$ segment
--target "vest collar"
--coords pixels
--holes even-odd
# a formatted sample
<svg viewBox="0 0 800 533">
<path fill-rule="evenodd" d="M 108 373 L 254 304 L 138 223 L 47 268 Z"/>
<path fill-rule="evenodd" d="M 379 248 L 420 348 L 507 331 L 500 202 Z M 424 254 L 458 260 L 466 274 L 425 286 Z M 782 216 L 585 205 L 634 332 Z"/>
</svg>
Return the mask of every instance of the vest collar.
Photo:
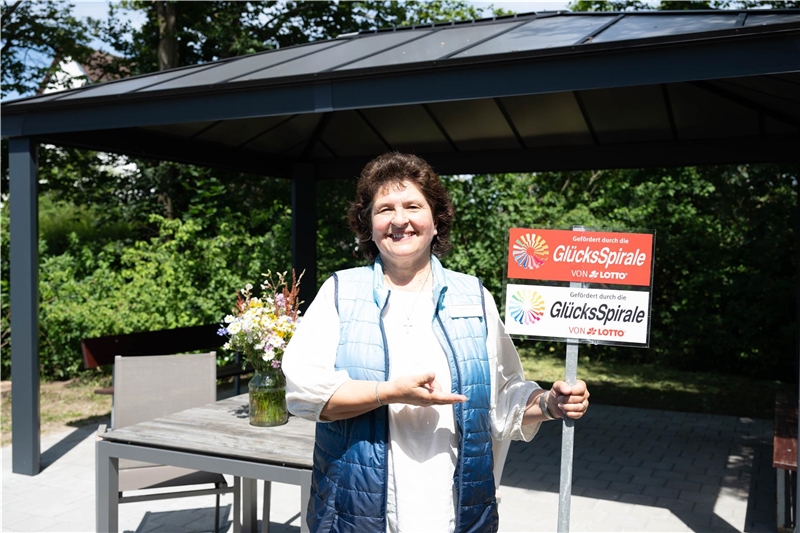
<svg viewBox="0 0 800 533">
<path fill-rule="evenodd" d="M 373 294 L 374 300 L 380 309 L 383 309 L 389 296 L 389 291 L 386 287 L 384 278 L 384 274 L 382 262 L 380 256 L 375 259 L 373 266 Z"/>
</svg>

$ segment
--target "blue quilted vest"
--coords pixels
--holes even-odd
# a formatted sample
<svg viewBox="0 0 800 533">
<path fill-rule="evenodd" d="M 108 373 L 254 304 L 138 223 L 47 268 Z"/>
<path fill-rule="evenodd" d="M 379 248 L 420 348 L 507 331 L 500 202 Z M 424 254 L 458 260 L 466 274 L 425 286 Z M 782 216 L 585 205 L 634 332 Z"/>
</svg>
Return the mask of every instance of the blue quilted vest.
<svg viewBox="0 0 800 533">
<path fill-rule="evenodd" d="M 453 480 L 457 505 L 455 532 L 496 532 L 498 527 L 490 424 L 490 403 L 491 385 L 486 340 L 487 330 L 482 286 L 477 278 L 444 269 L 436 257 L 431 257 L 436 305 L 432 319 L 434 331 L 449 360 L 453 392 L 467 395 L 468 401 L 454 406 L 459 440 L 459 453 Z M 312 483 L 307 519 L 311 532 L 382 532 L 386 530 L 387 467 L 389 440 L 388 408 L 382 407 L 351 419 L 317 424 Z M 389 360 L 381 314 L 388 301 L 390 292 L 384 285 L 382 264 L 379 257 L 372 266 L 341 271 L 335 274 L 336 304 L 341 326 L 335 369 L 345 369 L 352 379 L 385 381 L 389 372 Z"/>
</svg>

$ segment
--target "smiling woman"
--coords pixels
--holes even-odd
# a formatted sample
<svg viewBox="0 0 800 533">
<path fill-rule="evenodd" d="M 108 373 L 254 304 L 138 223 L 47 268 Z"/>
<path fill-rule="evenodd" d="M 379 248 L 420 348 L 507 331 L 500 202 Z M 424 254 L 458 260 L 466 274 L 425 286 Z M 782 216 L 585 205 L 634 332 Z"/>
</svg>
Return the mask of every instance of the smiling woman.
<svg viewBox="0 0 800 533">
<path fill-rule="evenodd" d="M 396 278 L 402 279 L 402 271 L 411 272 L 428 269 L 431 242 L 438 233 L 431 209 L 424 196 L 416 185 L 407 181 L 386 185 L 375 198 L 372 210 L 372 239 L 384 259 L 385 271 L 389 263 L 393 263 L 401 271 L 394 274 Z"/>
<path fill-rule="evenodd" d="M 351 226 L 372 266 L 336 272 L 321 288 L 287 348 L 284 359 L 289 409 L 296 415 L 317 421 L 312 488 L 307 514 L 310 531 L 497 531 L 498 524 L 493 455 L 503 440 L 531 440 L 542 421 L 565 417 L 579 419 L 587 409 L 589 392 L 581 380 L 572 387 L 557 381 L 550 391 L 543 391 L 535 382 L 525 381 L 520 359 L 502 325 L 494 300 L 477 278 L 445 269 L 438 259 L 451 248 L 449 236 L 454 214 L 453 204 L 439 177 L 425 161 L 410 154 L 388 153 L 373 160 L 363 169 L 349 213 Z"/>
</svg>

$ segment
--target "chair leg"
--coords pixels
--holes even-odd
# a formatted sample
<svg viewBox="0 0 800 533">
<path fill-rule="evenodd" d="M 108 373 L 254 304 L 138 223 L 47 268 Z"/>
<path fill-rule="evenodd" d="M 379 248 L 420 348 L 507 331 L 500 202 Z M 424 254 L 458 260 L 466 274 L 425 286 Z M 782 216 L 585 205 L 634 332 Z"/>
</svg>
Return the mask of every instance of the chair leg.
<svg viewBox="0 0 800 533">
<path fill-rule="evenodd" d="M 220 493 L 217 491 L 216 498 L 215 516 L 214 531 L 215 533 L 219 533 L 220 506 Z M 215 483 L 216 489 L 220 489 L 220 483 Z"/>
</svg>

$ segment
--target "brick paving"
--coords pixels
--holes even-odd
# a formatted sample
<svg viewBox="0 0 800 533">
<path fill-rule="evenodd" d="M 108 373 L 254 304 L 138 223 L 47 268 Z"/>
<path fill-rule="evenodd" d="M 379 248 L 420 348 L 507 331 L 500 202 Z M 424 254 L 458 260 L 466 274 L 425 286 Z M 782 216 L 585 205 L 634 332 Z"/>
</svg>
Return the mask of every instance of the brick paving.
<svg viewBox="0 0 800 533">
<path fill-rule="evenodd" d="M 758 532 L 775 531 L 775 473 L 771 466 L 772 442 L 772 422 L 763 420 L 593 405 L 590 416 L 576 424 L 570 523 L 572 531 L 737 531 Z M 502 482 L 501 529 L 507 531 L 549 531 L 556 530 L 561 447 L 561 424 L 544 424 L 532 443 L 511 443 Z M 506 486 L 521 489 L 528 492 L 508 490 Z"/>
<path fill-rule="evenodd" d="M 775 473 L 772 467 L 772 421 L 605 406 L 593 404 L 589 417 L 576 424 L 570 521 L 570 531 L 701 532 L 737 532 L 758 533 L 775 531 Z M 11 474 L 11 447 L 2 448 L 2 531 L 94 531 L 94 427 L 42 438 L 44 471 L 33 477 Z M 557 530 L 561 439 L 561 423 L 545 423 L 532 443 L 511 443 L 501 484 L 500 530 L 505 532 L 550 531 Z M 213 525 L 213 496 L 120 505 L 120 531 L 184 533 L 210 531 Z M 274 484 L 271 532 L 299 531 L 299 488 Z M 222 531 L 231 530 L 232 496 L 223 497 Z"/>
</svg>

